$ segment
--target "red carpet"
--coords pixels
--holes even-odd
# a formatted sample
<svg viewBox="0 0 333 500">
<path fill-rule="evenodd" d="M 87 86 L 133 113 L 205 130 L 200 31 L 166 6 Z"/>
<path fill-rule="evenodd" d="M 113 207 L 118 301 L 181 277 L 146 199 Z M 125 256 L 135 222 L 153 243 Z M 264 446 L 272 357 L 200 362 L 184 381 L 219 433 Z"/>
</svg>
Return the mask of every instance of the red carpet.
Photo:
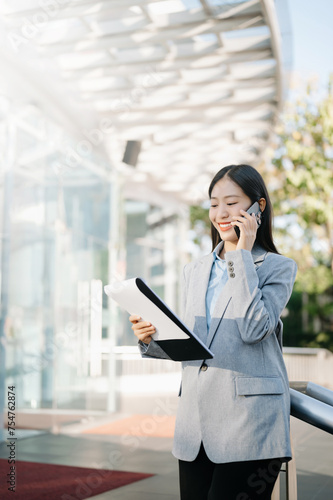
<svg viewBox="0 0 333 500">
<path fill-rule="evenodd" d="M 153 476 L 153 474 L 148 474 L 110 470 L 95 469 L 48 464 L 20 461 L 16 461 L 15 478 L 13 476 L 16 485 L 15 489 L 15 493 L 7 489 L 11 486 L 7 482 L 10 478 L 6 475 L 11 472 L 9 463 L 7 459 L 0 459 L 0 500 L 69 500 L 86 499 L 104 492 L 112 490 L 139 480 Z"/>
</svg>

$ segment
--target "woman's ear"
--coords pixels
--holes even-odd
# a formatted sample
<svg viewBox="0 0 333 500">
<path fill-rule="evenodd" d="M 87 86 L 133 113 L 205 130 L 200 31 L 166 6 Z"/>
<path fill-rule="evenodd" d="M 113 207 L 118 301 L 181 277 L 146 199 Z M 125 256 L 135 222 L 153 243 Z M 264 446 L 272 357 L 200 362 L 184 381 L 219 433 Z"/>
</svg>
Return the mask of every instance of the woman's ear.
<svg viewBox="0 0 333 500">
<path fill-rule="evenodd" d="M 264 212 L 266 206 L 266 202 L 265 198 L 260 198 L 259 201 L 259 205 L 261 212 Z"/>
</svg>

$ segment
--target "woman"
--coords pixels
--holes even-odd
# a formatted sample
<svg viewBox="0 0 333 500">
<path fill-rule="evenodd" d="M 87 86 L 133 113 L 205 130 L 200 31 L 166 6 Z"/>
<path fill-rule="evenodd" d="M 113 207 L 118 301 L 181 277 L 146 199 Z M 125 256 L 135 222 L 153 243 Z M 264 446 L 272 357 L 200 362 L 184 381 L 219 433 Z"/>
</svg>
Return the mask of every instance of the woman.
<svg viewBox="0 0 333 500">
<path fill-rule="evenodd" d="M 272 209 L 268 193 L 262 177 L 254 168 L 247 165 L 233 165 L 221 169 L 214 177 L 209 187 L 212 252 L 184 266 L 182 319 L 189 328 L 193 330 L 215 355 L 213 359 L 182 362 L 182 381 L 172 454 L 179 460 L 179 472 L 181 500 L 269 500 L 282 463 L 291 459 L 289 419 L 290 413 L 289 384 L 282 353 L 282 324 L 280 316 L 290 297 L 297 269 L 294 261 L 279 254 L 272 240 Z M 138 322 L 139 316 L 131 315 L 130 320 L 143 357 L 169 358 L 151 337 L 155 330 L 148 322 Z M 260 213 L 250 215 L 247 211 L 257 201 Z"/>
</svg>

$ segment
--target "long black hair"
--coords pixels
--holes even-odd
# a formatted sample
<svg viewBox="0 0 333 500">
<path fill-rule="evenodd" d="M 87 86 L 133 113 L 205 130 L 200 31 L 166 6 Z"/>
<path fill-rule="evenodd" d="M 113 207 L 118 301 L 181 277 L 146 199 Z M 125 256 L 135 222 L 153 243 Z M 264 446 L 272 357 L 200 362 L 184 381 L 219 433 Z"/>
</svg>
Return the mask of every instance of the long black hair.
<svg viewBox="0 0 333 500">
<path fill-rule="evenodd" d="M 242 189 L 245 194 L 249 197 L 252 203 L 263 197 L 266 201 L 266 206 L 262 216 L 262 222 L 257 231 L 256 242 L 266 250 L 275 253 L 279 253 L 273 241 L 272 230 L 272 219 L 273 213 L 272 206 L 266 186 L 262 177 L 256 169 L 248 165 L 229 165 L 218 171 L 212 180 L 208 190 L 210 200 L 213 188 L 216 183 L 226 175 Z M 221 239 L 218 231 L 211 222 L 211 224 L 212 252 Z"/>
</svg>

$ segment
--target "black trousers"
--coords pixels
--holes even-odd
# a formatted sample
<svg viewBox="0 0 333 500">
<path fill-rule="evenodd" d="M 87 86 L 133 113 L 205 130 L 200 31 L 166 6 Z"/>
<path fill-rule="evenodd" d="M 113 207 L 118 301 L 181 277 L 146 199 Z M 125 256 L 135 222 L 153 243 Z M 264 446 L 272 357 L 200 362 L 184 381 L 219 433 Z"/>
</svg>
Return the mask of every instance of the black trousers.
<svg viewBox="0 0 333 500">
<path fill-rule="evenodd" d="M 217 464 L 210 461 L 206 454 L 202 442 L 198 457 L 192 462 L 179 460 L 179 475 L 181 500 L 270 500 L 273 488 L 281 468 L 282 462 L 280 458 L 261 460 L 237 462 Z"/>
</svg>

